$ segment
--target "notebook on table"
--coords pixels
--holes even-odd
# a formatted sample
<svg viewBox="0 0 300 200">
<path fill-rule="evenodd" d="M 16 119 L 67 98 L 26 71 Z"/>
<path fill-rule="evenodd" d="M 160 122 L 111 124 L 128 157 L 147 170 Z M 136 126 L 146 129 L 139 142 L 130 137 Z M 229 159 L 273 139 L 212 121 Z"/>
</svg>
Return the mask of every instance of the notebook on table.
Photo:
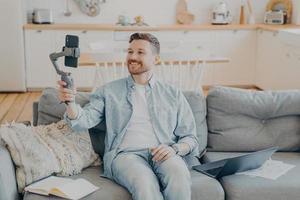
<svg viewBox="0 0 300 200">
<path fill-rule="evenodd" d="M 278 147 L 272 147 L 270 148 L 254 152 L 244 155 L 226 159 L 221 160 L 203 164 L 201 165 L 194 166 L 193 169 L 209 176 L 217 179 L 221 178 L 224 176 L 231 175 L 236 173 L 258 168 L 263 165 L 264 162 L 270 158 L 273 153 L 277 151 Z"/>
</svg>

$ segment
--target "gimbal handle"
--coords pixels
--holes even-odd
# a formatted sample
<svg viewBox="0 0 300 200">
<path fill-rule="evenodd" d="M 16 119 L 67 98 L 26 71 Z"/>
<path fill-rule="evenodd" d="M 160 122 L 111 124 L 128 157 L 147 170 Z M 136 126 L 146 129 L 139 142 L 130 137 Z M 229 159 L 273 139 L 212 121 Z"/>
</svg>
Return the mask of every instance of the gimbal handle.
<svg viewBox="0 0 300 200">
<path fill-rule="evenodd" d="M 66 84 L 64 87 L 64 88 L 73 89 L 74 83 L 73 79 L 70 72 L 65 72 L 59 69 L 59 67 L 57 63 L 58 58 L 66 56 L 69 56 L 77 58 L 80 56 L 80 52 L 79 48 L 75 48 L 63 47 L 63 51 L 58 53 L 51 53 L 49 57 L 58 75 L 61 75 L 61 80 L 65 82 Z M 66 103 L 68 106 L 69 101 L 67 101 L 63 103 Z"/>
</svg>

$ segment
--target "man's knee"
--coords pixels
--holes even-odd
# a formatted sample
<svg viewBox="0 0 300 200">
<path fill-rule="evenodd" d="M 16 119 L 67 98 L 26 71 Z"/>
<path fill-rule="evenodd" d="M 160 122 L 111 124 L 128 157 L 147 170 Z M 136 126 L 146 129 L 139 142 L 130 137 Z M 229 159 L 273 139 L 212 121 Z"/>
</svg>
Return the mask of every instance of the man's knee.
<svg viewBox="0 0 300 200">
<path fill-rule="evenodd" d="M 122 155 L 115 159 L 112 166 L 114 179 L 115 181 L 129 190 L 133 197 L 133 199 L 162 199 L 162 195 L 160 191 L 160 187 L 157 178 L 148 164 L 141 158 L 134 155 Z"/>
<path fill-rule="evenodd" d="M 158 193 L 160 192 L 160 188 L 157 180 L 154 180 L 146 178 L 139 178 L 143 176 L 141 176 L 137 179 L 136 179 L 132 185 L 132 189 L 131 187 L 133 193 L 144 195 L 148 196 L 152 194 Z"/>
<path fill-rule="evenodd" d="M 164 199 L 169 200 L 180 199 L 190 199 L 191 197 L 191 178 L 190 173 L 187 167 L 178 166 L 174 165 L 165 175 L 162 181 L 164 186 L 163 189 Z"/>
<path fill-rule="evenodd" d="M 160 171 L 160 173 L 158 173 L 163 175 L 160 178 L 162 182 L 163 186 L 167 186 L 177 188 L 180 190 L 183 186 L 184 185 L 188 185 L 186 186 L 190 187 L 191 181 L 191 176 L 189 171 L 184 161 L 179 158 L 174 158 L 173 160 L 165 161 L 167 163 L 162 163 Z"/>
<path fill-rule="evenodd" d="M 191 178 L 190 173 L 188 169 L 184 167 L 175 166 L 171 168 L 167 174 L 165 174 L 166 180 L 168 184 L 172 184 L 174 188 L 175 187 L 182 187 L 182 184 L 189 184 L 191 182 Z"/>
<path fill-rule="evenodd" d="M 124 185 L 129 191 L 132 195 L 134 200 L 135 199 L 147 199 L 145 200 L 152 199 L 156 199 L 161 200 L 163 199 L 162 195 L 160 191 L 160 187 L 158 181 L 158 180 L 153 177 L 146 176 L 145 174 L 136 174 L 132 176 L 128 175 L 127 180 L 123 180 Z"/>
</svg>

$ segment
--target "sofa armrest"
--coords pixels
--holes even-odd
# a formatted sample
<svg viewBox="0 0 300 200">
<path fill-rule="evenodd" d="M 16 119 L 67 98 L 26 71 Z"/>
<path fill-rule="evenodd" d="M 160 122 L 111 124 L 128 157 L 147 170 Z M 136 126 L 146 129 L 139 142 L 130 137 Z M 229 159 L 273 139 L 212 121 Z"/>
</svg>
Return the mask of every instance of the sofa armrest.
<svg viewBox="0 0 300 200">
<path fill-rule="evenodd" d="M 15 172 L 15 168 L 9 153 L 7 149 L 2 145 L 0 144 L 0 193 L 0 200 L 17 200 L 19 199 L 19 195 L 17 190 L 17 186 Z"/>
</svg>

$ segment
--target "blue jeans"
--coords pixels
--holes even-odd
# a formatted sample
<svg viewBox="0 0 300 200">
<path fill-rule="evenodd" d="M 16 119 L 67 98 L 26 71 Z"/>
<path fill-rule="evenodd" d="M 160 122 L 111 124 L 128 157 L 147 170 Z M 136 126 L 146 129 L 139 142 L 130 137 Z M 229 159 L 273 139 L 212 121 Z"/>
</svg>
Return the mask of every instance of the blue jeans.
<svg viewBox="0 0 300 200">
<path fill-rule="evenodd" d="M 183 159 L 177 155 L 171 157 L 165 161 L 156 163 L 152 161 L 152 154 L 147 150 L 144 151 L 124 152 L 119 153 L 112 163 L 112 172 L 114 180 L 119 184 L 125 187 L 131 193 L 134 200 L 187 200 L 191 199 L 191 178 L 190 173 Z"/>
</svg>

